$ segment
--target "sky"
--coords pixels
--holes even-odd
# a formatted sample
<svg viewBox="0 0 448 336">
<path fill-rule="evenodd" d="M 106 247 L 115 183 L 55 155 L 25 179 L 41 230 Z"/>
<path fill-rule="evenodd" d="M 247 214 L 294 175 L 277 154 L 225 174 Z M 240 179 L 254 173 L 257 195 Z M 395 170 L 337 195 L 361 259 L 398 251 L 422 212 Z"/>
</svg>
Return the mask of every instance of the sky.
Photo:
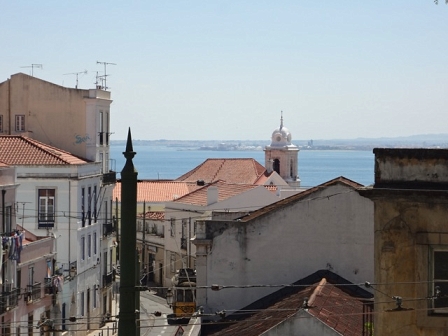
<svg viewBox="0 0 448 336">
<path fill-rule="evenodd" d="M 326 1 L 285 0 L 275 1 L 255 0 L 233 1 L 226 0 L 104 1 L 18 1 L 0 1 L 0 81 L 7 80 L 13 74 L 20 72 L 31 74 L 31 64 L 43 64 L 32 71 L 35 77 L 67 87 L 76 87 L 76 72 L 88 71 L 78 75 L 80 89 L 94 88 L 97 73 L 104 76 L 104 66 L 96 62 L 116 63 L 107 65 L 107 84 L 112 94 L 111 121 L 112 140 L 124 140 L 130 126 L 133 139 L 208 140 L 257 140 L 270 139 L 272 131 L 279 126 L 281 113 L 293 139 L 336 139 L 369 138 L 448 133 L 448 7 L 442 0 L 438 6 L 432 0 Z"/>
</svg>

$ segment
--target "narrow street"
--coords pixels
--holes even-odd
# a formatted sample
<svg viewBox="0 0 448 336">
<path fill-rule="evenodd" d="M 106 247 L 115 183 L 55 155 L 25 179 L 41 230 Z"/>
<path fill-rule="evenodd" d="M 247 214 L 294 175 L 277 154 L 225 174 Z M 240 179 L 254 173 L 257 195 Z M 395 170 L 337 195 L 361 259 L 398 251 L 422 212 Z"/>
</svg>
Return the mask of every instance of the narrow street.
<svg viewBox="0 0 448 336">
<path fill-rule="evenodd" d="M 172 326 L 167 324 L 167 314 L 172 313 L 171 309 L 167 305 L 165 299 L 146 291 L 140 293 L 140 336 L 170 336 L 174 334 L 178 327 L 179 326 Z M 161 312 L 162 316 L 155 316 L 154 312 Z M 117 299 L 119 299 L 119 295 L 117 295 Z"/>
</svg>

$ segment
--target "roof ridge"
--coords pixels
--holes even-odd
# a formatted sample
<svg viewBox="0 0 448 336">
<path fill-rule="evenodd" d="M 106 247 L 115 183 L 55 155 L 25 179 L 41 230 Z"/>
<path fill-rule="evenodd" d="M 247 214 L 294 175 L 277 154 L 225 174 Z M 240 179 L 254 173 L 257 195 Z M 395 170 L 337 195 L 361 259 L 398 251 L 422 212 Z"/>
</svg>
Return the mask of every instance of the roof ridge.
<svg viewBox="0 0 448 336">
<path fill-rule="evenodd" d="M 48 144 L 42 142 L 35 139 L 29 137 L 21 136 L 21 137 L 25 139 L 31 144 L 35 147 L 42 151 L 43 151 L 54 157 L 67 164 L 71 163 L 60 155 L 63 154 L 67 154 L 87 162 L 89 161 L 84 158 L 82 158 L 67 151 Z M 53 150 L 56 152 L 60 152 L 61 154 L 56 154 L 51 151 Z"/>
<path fill-rule="evenodd" d="M 221 163 L 219 167 L 216 171 L 215 175 L 213 176 L 212 181 L 214 181 L 217 176 L 222 169 L 226 160 L 224 157 L 222 160 L 221 158 Z"/>
<path fill-rule="evenodd" d="M 11 135 L 11 137 L 18 137 L 18 138 L 32 146 L 38 150 L 47 154 L 48 155 L 52 156 L 52 157 L 57 159 L 55 160 L 61 161 L 64 163 L 69 163 L 69 162 L 63 159 L 58 155 L 56 155 L 50 151 L 43 148 L 43 147 L 47 146 L 49 146 L 36 140 L 31 138 L 20 135 L 18 136 Z M 56 150 L 58 150 L 54 147 L 51 147 Z"/>
<path fill-rule="evenodd" d="M 219 183 L 217 182 L 222 182 L 222 180 L 218 180 L 210 183 L 207 183 L 203 186 L 190 192 L 183 195 L 184 196 L 179 197 L 174 200 L 175 201 L 183 200 L 183 199 L 187 198 L 187 196 L 193 195 L 211 186 L 215 186 Z"/>
<path fill-rule="evenodd" d="M 91 161 L 71 153 L 67 151 L 48 144 L 42 142 L 27 136 L 21 135 L 0 135 L 0 139 L 5 148 L 18 149 L 13 146 L 22 146 L 22 148 L 27 150 L 34 151 L 44 158 L 44 161 L 55 161 L 50 164 L 58 165 L 69 164 L 67 165 L 76 164 L 83 164 L 93 162 Z M 76 159 L 83 162 L 73 163 L 69 160 Z M 19 159 L 14 157 L 13 161 L 16 160 L 23 160 L 24 156 L 22 155 Z M 11 158 L 3 162 L 8 162 L 8 164 L 12 164 L 11 162 Z M 15 161 L 14 165 L 18 163 Z"/>
<path fill-rule="evenodd" d="M 340 176 L 331 180 L 292 195 L 273 203 L 260 208 L 254 211 L 250 214 L 244 219 L 241 221 L 247 221 L 255 218 L 273 210 L 280 207 L 287 206 L 296 202 L 311 195 L 316 192 L 324 190 L 324 189 L 335 185 L 339 183 L 343 184 L 343 185 L 356 191 L 359 188 L 364 186 L 354 181 L 348 179 L 342 176 Z"/>
<path fill-rule="evenodd" d="M 322 278 L 321 280 L 314 290 L 308 301 L 311 306 L 318 295 L 319 295 L 326 284 L 327 282 L 326 278 Z"/>
<path fill-rule="evenodd" d="M 179 181 L 183 182 L 186 178 L 187 178 L 194 174 L 194 172 L 195 172 L 206 163 L 209 159 L 207 159 L 189 171 L 186 172 L 176 179 L 174 180 Z"/>
</svg>

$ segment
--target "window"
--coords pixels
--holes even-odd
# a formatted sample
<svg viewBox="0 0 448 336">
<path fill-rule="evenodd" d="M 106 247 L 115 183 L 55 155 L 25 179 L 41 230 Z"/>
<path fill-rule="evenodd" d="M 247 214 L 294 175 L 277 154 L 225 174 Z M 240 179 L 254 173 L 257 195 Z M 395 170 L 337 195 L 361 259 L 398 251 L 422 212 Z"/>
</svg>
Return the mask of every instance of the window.
<svg viewBox="0 0 448 336">
<path fill-rule="evenodd" d="M 175 235 L 175 218 L 171 218 L 170 221 L 170 226 L 171 236 L 174 237 Z"/>
<path fill-rule="evenodd" d="M 109 170 L 109 153 L 106 152 L 105 155 L 105 171 L 108 172 Z"/>
<path fill-rule="evenodd" d="M 448 297 L 444 296 L 443 293 L 448 293 L 448 250 L 433 250 L 433 266 L 432 275 L 433 281 L 432 296 L 436 296 L 437 292 L 436 289 L 438 288 L 442 294 L 442 298 L 432 299 L 433 306 L 431 307 L 434 308 L 433 313 L 438 314 L 442 313 L 444 314 L 448 313 Z"/>
<path fill-rule="evenodd" d="M 171 253 L 170 256 L 170 269 L 172 273 L 175 273 L 175 269 L 176 257 L 175 253 Z"/>
<path fill-rule="evenodd" d="M 93 307 L 94 309 L 97 308 L 97 294 L 98 296 L 97 292 L 98 290 L 97 286 L 94 286 L 93 289 Z"/>
<path fill-rule="evenodd" d="M 25 130 L 25 115 L 16 115 L 15 118 L 15 128 L 16 132 L 24 132 Z"/>
<path fill-rule="evenodd" d="M 28 336 L 33 336 L 34 334 L 34 320 L 33 312 L 30 312 L 28 316 Z"/>
<path fill-rule="evenodd" d="M 92 216 L 91 210 L 92 196 L 92 189 L 89 185 L 88 190 L 88 196 L 87 201 L 88 203 L 87 210 L 88 224 L 91 225 L 92 221 L 91 222 Z"/>
<path fill-rule="evenodd" d="M 291 158 L 290 165 L 290 177 L 292 178 L 294 177 L 293 170 L 294 172 L 293 168 L 294 166 L 293 161 Z"/>
<path fill-rule="evenodd" d="M 7 206 L 6 208 L 5 206 L 5 232 L 7 232 L 7 233 L 12 231 L 12 208 L 11 206 Z"/>
<path fill-rule="evenodd" d="M 3 131 L 3 115 L 0 115 L 0 133 L 4 132 Z"/>
<path fill-rule="evenodd" d="M 85 310 L 84 312 L 85 307 L 83 306 L 85 306 L 84 297 L 84 292 L 81 292 L 80 295 L 80 315 L 83 316 L 85 315 Z"/>
<path fill-rule="evenodd" d="M 81 203 L 82 219 L 82 227 L 86 226 L 85 225 L 85 190 L 84 186 L 81 190 Z"/>
<path fill-rule="evenodd" d="M 99 144 L 102 145 L 103 145 L 104 141 L 103 142 L 104 137 L 103 118 L 103 112 L 104 111 L 100 110 L 99 115 Z"/>
<path fill-rule="evenodd" d="M 181 236 L 182 238 L 186 238 L 187 230 L 187 226 L 188 220 L 186 219 L 182 219 L 182 232 Z"/>
<path fill-rule="evenodd" d="M 104 169 L 103 156 L 104 155 L 101 151 L 101 153 L 99 153 L 99 160 L 101 163 L 101 170 L 103 174 L 105 171 Z"/>
<path fill-rule="evenodd" d="M 111 218 L 112 222 L 114 226 L 114 228 L 116 227 L 115 224 L 115 216 L 113 216 L 113 201 L 111 198 L 110 202 L 109 213 L 109 217 L 107 218 Z"/>
<path fill-rule="evenodd" d="M 81 249 L 80 254 L 81 252 L 81 260 L 84 261 L 85 259 L 85 237 L 83 237 L 85 236 L 81 237 Z"/>
<path fill-rule="evenodd" d="M 138 220 L 137 223 L 137 230 L 138 232 L 142 232 L 143 231 L 142 228 L 142 221 Z"/>
<path fill-rule="evenodd" d="M 182 225 L 181 238 L 181 248 L 183 249 L 187 249 L 187 241 L 186 237 L 187 233 L 187 226 L 188 222 L 187 219 L 182 219 Z"/>
<path fill-rule="evenodd" d="M 28 284 L 29 286 L 33 286 L 34 282 L 34 265 L 30 266 L 29 265 L 28 272 Z"/>
<path fill-rule="evenodd" d="M 43 228 L 54 227 L 55 217 L 55 189 L 38 189 L 38 227 Z"/>
<path fill-rule="evenodd" d="M 108 202 L 106 201 L 104 201 L 104 223 L 108 223 Z"/>
<path fill-rule="evenodd" d="M 93 232 L 93 250 L 95 256 L 97 253 L 97 232 L 95 232 L 97 231 Z"/>
<path fill-rule="evenodd" d="M 106 137 L 106 145 L 109 145 L 109 136 L 110 132 L 109 127 L 109 111 L 106 111 L 106 129 L 105 133 Z"/>
<path fill-rule="evenodd" d="M 87 244 L 88 258 L 91 258 L 91 236 L 89 233 L 88 237 Z"/>
<path fill-rule="evenodd" d="M 273 170 L 277 172 L 279 175 L 280 173 L 280 163 L 279 159 L 275 159 L 273 162 Z"/>
<path fill-rule="evenodd" d="M 97 187 L 95 184 L 93 191 L 93 209 L 94 221 L 97 222 L 97 202 L 96 204 L 97 196 Z"/>
</svg>

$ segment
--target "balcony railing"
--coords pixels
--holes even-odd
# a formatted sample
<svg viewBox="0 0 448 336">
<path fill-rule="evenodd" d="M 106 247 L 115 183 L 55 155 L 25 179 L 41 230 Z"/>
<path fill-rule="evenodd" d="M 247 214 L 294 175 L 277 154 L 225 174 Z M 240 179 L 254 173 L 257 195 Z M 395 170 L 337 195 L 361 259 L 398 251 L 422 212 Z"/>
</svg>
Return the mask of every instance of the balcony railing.
<svg viewBox="0 0 448 336">
<path fill-rule="evenodd" d="M 55 293 L 55 287 L 54 289 L 52 278 L 45 278 L 44 283 L 45 283 L 44 287 L 44 291 L 46 295 L 56 294 Z"/>
<path fill-rule="evenodd" d="M 32 285 L 28 285 L 27 287 L 28 301 L 30 301 L 39 300 L 41 297 L 41 283 L 35 283 Z"/>
<path fill-rule="evenodd" d="M 102 184 L 112 184 L 116 183 L 116 172 L 114 171 L 110 171 L 108 172 L 103 174 Z"/>
<path fill-rule="evenodd" d="M 104 223 L 103 226 L 103 236 L 107 236 L 113 233 L 115 230 L 113 223 Z"/>
<path fill-rule="evenodd" d="M 103 276 L 103 287 L 105 287 L 111 285 L 113 281 L 113 271 L 112 271 L 104 275 Z"/>
<path fill-rule="evenodd" d="M 18 300 L 20 293 L 20 289 L 15 288 L 10 291 L 6 291 L 2 292 L 0 299 L 0 314 L 1 314 L 14 308 L 18 306 Z"/>
</svg>

